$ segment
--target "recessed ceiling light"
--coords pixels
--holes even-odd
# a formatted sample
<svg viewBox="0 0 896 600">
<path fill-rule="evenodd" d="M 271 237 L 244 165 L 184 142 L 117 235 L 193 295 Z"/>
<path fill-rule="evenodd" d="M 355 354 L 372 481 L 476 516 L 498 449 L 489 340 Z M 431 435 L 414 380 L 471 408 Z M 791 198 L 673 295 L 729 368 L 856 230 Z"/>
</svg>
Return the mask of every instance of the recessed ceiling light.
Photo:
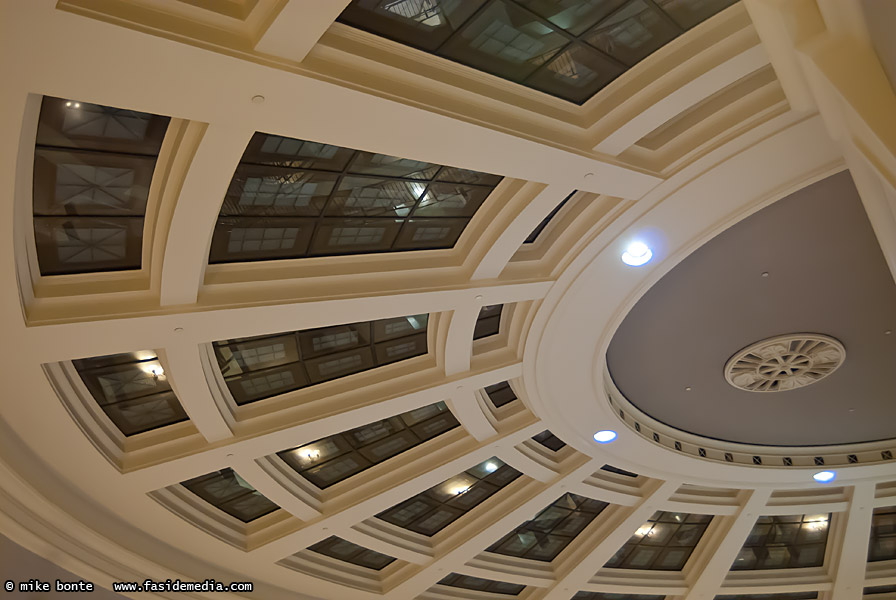
<svg viewBox="0 0 896 600">
<path fill-rule="evenodd" d="M 647 245 L 640 241 L 636 241 L 629 244 L 621 257 L 624 263 L 631 266 L 640 266 L 646 264 L 652 257 L 652 251 Z"/>
<path fill-rule="evenodd" d="M 490 461 L 486 463 L 484 467 L 486 471 L 490 473 L 498 469 L 497 465 L 493 462 Z"/>
<path fill-rule="evenodd" d="M 608 443 L 614 441 L 617 437 L 617 432 L 610 430 L 603 430 L 596 433 L 593 436 L 596 442 L 603 443 Z"/>
<path fill-rule="evenodd" d="M 817 482 L 823 483 L 827 483 L 833 481 L 836 477 L 836 473 L 832 471 L 822 471 L 814 474 L 813 477 Z"/>
</svg>

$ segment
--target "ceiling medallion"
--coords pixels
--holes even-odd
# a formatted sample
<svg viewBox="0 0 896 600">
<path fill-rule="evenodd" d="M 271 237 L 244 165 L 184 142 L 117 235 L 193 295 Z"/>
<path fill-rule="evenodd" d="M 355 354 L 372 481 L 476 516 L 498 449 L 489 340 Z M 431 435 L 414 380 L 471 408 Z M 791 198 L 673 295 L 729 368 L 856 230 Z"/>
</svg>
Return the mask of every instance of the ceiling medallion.
<svg viewBox="0 0 896 600">
<path fill-rule="evenodd" d="M 843 364 L 846 354 L 845 347 L 837 340 L 824 334 L 796 333 L 778 336 L 756 342 L 738 352 L 727 361 L 724 370 L 725 380 L 736 388 L 752 392 L 772 392 L 792 390 L 810 385 L 828 376 Z"/>
</svg>

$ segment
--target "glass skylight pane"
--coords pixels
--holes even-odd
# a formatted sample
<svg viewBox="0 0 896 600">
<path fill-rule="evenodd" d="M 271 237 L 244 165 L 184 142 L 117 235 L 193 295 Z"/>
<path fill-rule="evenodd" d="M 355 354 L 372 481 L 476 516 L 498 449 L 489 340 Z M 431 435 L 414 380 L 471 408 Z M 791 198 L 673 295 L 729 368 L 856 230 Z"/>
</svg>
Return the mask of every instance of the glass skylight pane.
<svg viewBox="0 0 896 600">
<path fill-rule="evenodd" d="M 438 582 L 439 585 L 457 588 L 473 590 L 513 596 L 517 596 L 524 590 L 526 586 L 469 576 L 456 573 L 451 573 Z"/>
<path fill-rule="evenodd" d="M 493 456 L 470 469 L 435 486 L 377 515 L 377 517 L 400 527 L 428 536 L 434 535 L 499 491 L 522 474 Z"/>
<path fill-rule="evenodd" d="M 872 527 L 869 542 L 869 550 L 868 561 L 873 562 L 896 559 L 896 506 L 878 508 L 874 510 L 872 518 Z"/>
<path fill-rule="evenodd" d="M 643 0 L 634 0 L 605 20 L 583 37 L 588 43 L 629 66 L 633 65 L 677 36 L 681 30 L 667 16 Z"/>
<path fill-rule="evenodd" d="M 566 446 L 564 442 L 552 434 L 549 430 L 545 430 L 532 438 L 532 440 L 540 444 L 551 451 L 555 452 Z"/>
<path fill-rule="evenodd" d="M 491 386 L 487 386 L 484 390 L 492 403 L 497 409 L 517 399 L 508 382 L 503 382 Z"/>
<path fill-rule="evenodd" d="M 570 493 L 566 493 L 542 511 L 531 520 L 525 522 L 503 538 L 488 548 L 489 552 L 510 556 L 548 562 L 554 560 L 573 539 L 607 507 L 607 503 L 590 499 Z"/>
<path fill-rule="evenodd" d="M 732 566 L 731 570 L 754 570 L 811 567 L 823 565 L 831 514 L 826 514 L 803 515 L 760 517 L 755 524 Z"/>
<path fill-rule="evenodd" d="M 598 52 L 582 44 L 570 46 L 554 58 L 543 68 L 536 72 L 526 80 L 526 84 L 545 92 L 566 98 L 576 103 L 582 103 L 623 72 L 623 68 Z"/>
<path fill-rule="evenodd" d="M 486 0 L 356 0 L 340 15 L 340 20 L 361 28 L 385 35 L 391 38 L 425 50 L 434 50 L 440 45 L 483 4 Z"/>
<path fill-rule="evenodd" d="M 452 248 L 481 204 L 501 180 L 499 176 L 416 160 L 360 151 L 313 142 L 258 133 L 253 136 L 235 173 L 222 206 L 212 240 L 209 263 L 220 263 Z"/>
<path fill-rule="evenodd" d="M 132 435 L 187 420 L 187 416 L 171 388 L 155 353 L 150 350 L 132 353 L 86 358 L 73 361 L 73 365 L 90 393 L 113 423 L 127 436 Z"/>
<path fill-rule="evenodd" d="M 326 488 L 366 469 L 459 426 L 458 422 L 448 410 L 444 402 L 440 402 L 334 435 L 291 449 L 279 452 L 278 456 L 301 475 L 320 488 Z"/>
<path fill-rule="evenodd" d="M 426 354 L 428 315 L 410 315 L 369 322 L 353 323 L 271 335 L 220 341 L 214 343 L 218 364 L 234 399 L 239 404 L 250 402 Z M 375 341 L 371 332 L 376 332 L 379 341 Z"/>
<path fill-rule="evenodd" d="M 143 219 L 156 160 L 169 121 L 167 117 L 47 96 L 43 98 L 38 127 L 33 171 L 33 223 L 38 264 L 42 275 L 54 275 L 140 269 L 142 260 Z"/>
<path fill-rule="evenodd" d="M 552 26 L 536 18 L 513 3 L 502 0 L 493 0 L 484 10 L 474 16 L 468 23 L 439 50 L 440 54 L 481 70 L 519 82 L 548 61 L 561 49 L 570 42 Z"/>
<path fill-rule="evenodd" d="M 500 319 L 503 308 L 503 305 L 489 305 L 482 308 L 478 316 L 474 329 L 473 339 L 475 340 L 494 335 L 499 334 L 500 324 Z"/>
<path fill-rule="evenodd" d="M 625 0 L 518 0 L 518 3 L 526 7 L 560 27 L 575 35 L 579 35 L 608 15 L 625 2 Z"/>
<path fill-rule="evenodd" d="M 662 512 L 657 512 L 637 530 L 627 543 L 606 563 L 605 567 L 627 569 L 681 571 L 694 549 L 699 542 L 712 519 L 711 515 Z"/>
<path fill-rule="evenodd" d="M 336 536 L 332 536 L 311 546 L 307 549 L 341 561 L 346 562 L 377 571 L 381 570 L 396 560 L 395 558 L 363 547 Z"/>
<path fill-rule="evenodd" d="M 546 93 L 577 104 L 582 104 L 632 66 L 685 31 L 734 3 L 735 0 L 456 0 L 352 0 L 339 18 L 341 22 Z"/>
<path fill-rule="evenodd" d="M 247 523 L 277 510 L 278 506 L 269 500 L 246 482 L 232 468 L 226 468 L 215 472 L 182 482 L 183 486 L 207 502 L 236 518 Z"/>
</svg>

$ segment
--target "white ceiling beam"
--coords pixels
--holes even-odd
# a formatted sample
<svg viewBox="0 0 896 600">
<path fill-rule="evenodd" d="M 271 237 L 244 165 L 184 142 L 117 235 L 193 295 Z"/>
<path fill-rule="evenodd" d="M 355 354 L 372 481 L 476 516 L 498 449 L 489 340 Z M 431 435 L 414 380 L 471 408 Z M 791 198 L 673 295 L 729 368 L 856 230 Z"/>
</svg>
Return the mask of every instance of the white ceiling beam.
<svg viewBox="0 0 896 600">
<path fill-rule="evenodd" d="M 324 2 L 317 0 L 288 0 L 254 46 L 257 51 L 300 63 L 351 0 L 328 0 Z"/>
<path fill-rule="evenodd" d="M 180 191 L 165 247 L 161 281 L 160 302 L 161 306 L 196 304 L 208 259 L 211 238 L 222 203 L 237 165 L 254 131 L 250 128 L 228 122 L 219 122 L 208 125 L 195 154 L 189 162 L 189 169 Z M 178 157 L 179 161 L 188 157 Z"/>
<path fill-rule="evenodd" d="M 833 553 L 830 568 L 833 579 L 832 596 L 837 600 L 862 600 L 868 555 L 868 541 L 870 536 L 876 485 L 872 482 L 863 482 L 852 487 L 849 510 L 838 518 L 845 518 L 845 526 L 837 529 L 843 532 L 838 544 L 839 552 Z M 829 532 L 828 544 L 833 543 L 831 531 Z"/>
<path fill-rule="evenodd" d="M 192 423 L 210 443 L 233 437 L 231 430 L 216 404 L 203 368 L 198 345 L 175 335 L 164 351 L 165 376 L 175 393 L 181 405 Z"/>
<path fill-rule="evenodd" d="M 736 515 L 728 519 L 721 537 L 710 550 L 708 559 L 701 566 L 684 600 L 710 600 L 719 593 L 719 589 L 758 518 L 761 510 L 766 505 L 771 494 L 771 489 L 752 489 L 747 500 L 738 509 Z"/>
<path fill-rule="evenodd" d="M 545 600 L 569 600 L 577 591 L 581 590 L 606 562 L 613 556 L 644 522 L 659 508 L 660 504 L 670 497 L 680 487 L 681 483 L 672 479 L 656 484 L 653 490 L 644 497 L 641 502 L 629 510 L 625 518 L 610 532 L 603 539 L 595 541 L 593 549 L 574 564 L 566 565 L 563 572 L 558 574 L 557 582 L 545 595 Z"/>
<path fill-rule="evenodd" d="M 622 124 L 595 146 L 596 151 L 612 156 L 619 155 L 649 133 L 706 98 L 742 78 L 768 64 L 769 60 L 764 48 L 759 44 L 740 53 L 728 60 L 691 80 Z"/>
<path fill-rule="evenodd" d="M 520 283 L 491 282 L 486 285 L 451 286 L 438 290 L 389 293 L 373 297 L 351 297 L 335 299 L 298 301 L 272 305 L 234 307 L 174 313 L 154 314 L 105 320 L 62 323 L 25 327 L 17 335 L 20 351 L 32 353 L 34 359 L 41 362 L 54 362 L 76 358 L 163 347 L 172 341 L 176 329 L 183 329 L 175 334 L 198 344 L 213 341 L 408 315 L 452 310 L 469 297 L 484 296 L 491 303 L 515 302 L 543 298 L 552 284 L 549 280 Z"/>
<path fill-rule="evenodd" d="M 537 191 L 531 190 L 529 194 L 522 192 L 518 195 L 531 200 L 522 207 L 507 207 L 513 211 L 513 218 L 501 232 L 477 266 L 471 278 L 473 280 L 479 280 L 497 278 L 528 236 L 551 211 L 568 195 L 575 190 L 568 185 L 555 184 L 544 187 Z"/>
</svg>

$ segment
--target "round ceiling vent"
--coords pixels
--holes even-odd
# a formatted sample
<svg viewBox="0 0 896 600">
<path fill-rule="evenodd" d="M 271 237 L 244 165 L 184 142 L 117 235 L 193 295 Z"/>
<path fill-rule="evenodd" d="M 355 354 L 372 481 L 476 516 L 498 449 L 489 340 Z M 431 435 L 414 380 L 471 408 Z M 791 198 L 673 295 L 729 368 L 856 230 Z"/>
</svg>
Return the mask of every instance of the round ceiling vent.
<svg viewBox="0 0 896 600">
<path fill-rule="evenodd" d="M 743 349 L 730 358 L 724 369 L 725 378 L 733 387 L 752 392 L 772 392 L 792 390 L 810 385 L 830 375 L 844 362 L 846 353 L 843 345 L 834 338 L 820 334 L 798 333 L 778 336 L 759 341 Z"/>
</svg>

